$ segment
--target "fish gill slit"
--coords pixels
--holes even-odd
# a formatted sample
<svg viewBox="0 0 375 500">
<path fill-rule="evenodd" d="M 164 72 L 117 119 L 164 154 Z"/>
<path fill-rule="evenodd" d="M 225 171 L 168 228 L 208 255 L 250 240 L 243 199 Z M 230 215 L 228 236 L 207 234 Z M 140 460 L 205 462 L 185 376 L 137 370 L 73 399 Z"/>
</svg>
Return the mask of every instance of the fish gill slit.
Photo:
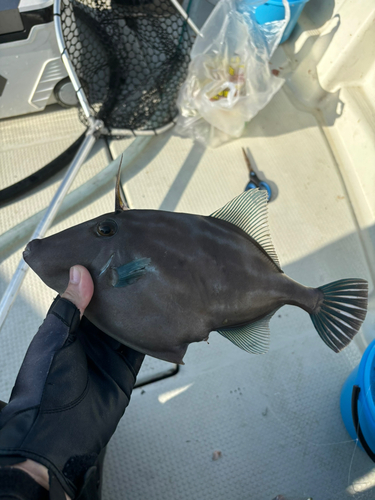
<svg viewBox="0 0 375 500">
<path fill-rule="evenodd" d="M 99 275 L 99 278 L 102 274 L 106 273 L 105 272 L 109 267 L 112 260 L 114 256 L 114 253 L 113 253 L 108 260 L 104 266 L 103 266 Z"/>
</svg>

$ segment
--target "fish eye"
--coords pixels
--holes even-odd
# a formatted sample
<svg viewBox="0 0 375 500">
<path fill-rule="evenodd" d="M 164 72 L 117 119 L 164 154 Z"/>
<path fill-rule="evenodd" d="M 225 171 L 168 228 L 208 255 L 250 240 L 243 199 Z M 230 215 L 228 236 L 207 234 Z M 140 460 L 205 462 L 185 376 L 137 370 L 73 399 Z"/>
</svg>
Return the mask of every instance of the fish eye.
<svg viewBox="0 0 375 500">
<path fill-rule="evenodd" d="M 114 220 L 108 219 L 109 220 L 105 220 L 98 223 L 96 229 L 97 234 L 102 237 L 108 237 L 112 236 L 116 233 L 118 228 L 116 223 Z"/>
</svg>

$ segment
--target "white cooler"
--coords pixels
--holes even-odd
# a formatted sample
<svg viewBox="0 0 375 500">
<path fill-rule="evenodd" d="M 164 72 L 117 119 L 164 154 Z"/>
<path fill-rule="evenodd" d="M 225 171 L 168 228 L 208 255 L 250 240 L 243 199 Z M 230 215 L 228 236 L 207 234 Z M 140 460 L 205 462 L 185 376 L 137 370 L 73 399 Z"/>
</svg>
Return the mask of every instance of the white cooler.
<svg viewBox="0 0 375 500">
<path fill-rule="evenodd" d="M 1 0 L 0 5 L 0 118 L 5 118 L 43 110 L 48 105 L 57 101 L 62 104 L 73 105 L 77 102 L 74 93 L 70 93 L 71 84 L 67 78 L 67 74 L 59 54 L 55 33 L 53 19 L 53 0 Z"/>
</svg>

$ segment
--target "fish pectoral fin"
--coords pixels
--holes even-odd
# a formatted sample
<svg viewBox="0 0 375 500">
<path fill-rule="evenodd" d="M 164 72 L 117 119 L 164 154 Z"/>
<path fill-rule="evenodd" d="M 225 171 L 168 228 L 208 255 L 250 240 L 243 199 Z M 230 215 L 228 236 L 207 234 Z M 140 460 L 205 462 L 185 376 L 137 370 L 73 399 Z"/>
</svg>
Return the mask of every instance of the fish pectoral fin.
<svg viewBox="0 0 375 500">
<path fill-rule="evenodd" d="M 233 224 L 240 228 L 256 241 L 263 249 L 276 266 L 281 270 L 280 263 L 271 238 L 268 220 L 267 191 L 256 189 L 251 189 L 244 192 L 225 205 L 225 206 L 211 214 L 212 217 L 224 220 Z"/>
<path fill-rule="evenodd" d="M 117 279 L 113 287 L 123 287 L 131 284 L 135 282 L 141 278 L 146 272 L 151 260 L 150 258 L 142 258 L 130 262 L 122 266 L 115 268 L 113 268 L 117 274 Z"/>
<path fill-rule="evenodd" d="M 249 324 L 237 327 L 223 328 L 216 330 L 216 331 L 229 340 L 238 347 L 248 352 L 255 354 L 263 354 L 267 352 L 269 348 L 270 331 L 269 327 L 269 323 L 276 310 L 257 321 Z"/>
</svg>

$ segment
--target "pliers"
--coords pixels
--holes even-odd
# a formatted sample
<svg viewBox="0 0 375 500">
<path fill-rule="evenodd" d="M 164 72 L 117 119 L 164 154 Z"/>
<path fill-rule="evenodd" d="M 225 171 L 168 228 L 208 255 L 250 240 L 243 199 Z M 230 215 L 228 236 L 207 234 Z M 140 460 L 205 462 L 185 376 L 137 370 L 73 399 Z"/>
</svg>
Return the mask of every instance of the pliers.
<svg viewBox="0 0 375 500">
<path fill-rule="evenodd" d="M 244 156 L 249 172 L 250 179 L 245 188 L 245 191 L 256 188 L 267 191 L 268 197 L 268 202 L 271 200 L 272 192 L 270 187 L 268 183 L 260 180 L 253 169 L 252 169 L 250 161 L 243 147 L 242 149 Z"/>
</svg>

